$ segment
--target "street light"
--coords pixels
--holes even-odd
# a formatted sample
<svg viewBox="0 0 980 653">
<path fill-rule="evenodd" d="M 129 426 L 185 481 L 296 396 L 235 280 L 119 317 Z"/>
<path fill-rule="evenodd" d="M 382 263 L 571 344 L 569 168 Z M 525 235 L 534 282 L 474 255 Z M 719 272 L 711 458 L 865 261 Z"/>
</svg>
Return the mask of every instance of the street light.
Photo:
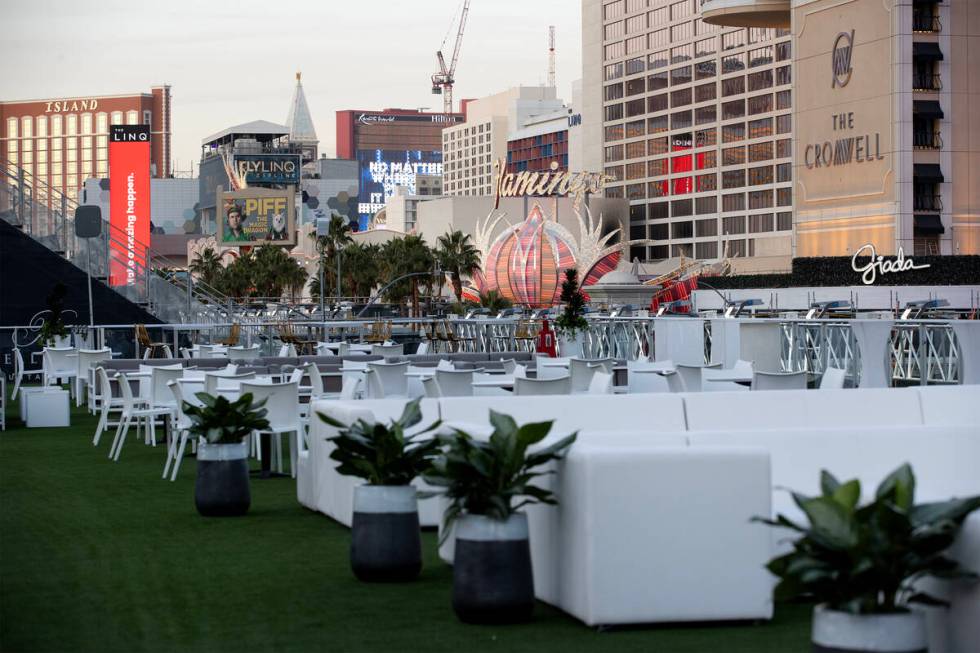
<svg viewBox="0 0 980 653">
<path fill-rule="evenodd" d="M 391 286 L 405 279 L 418 276 L 437 276 L 443 273 L 437 262 L 433 269 L 429 271 L 417 272 L 408 273 L 400 276 L 386 284 L 369 301 L 356 315 L 354 319 L 359 319 L 383 294 Z"/>
<path fill-rule="evenodd" d="M 316 221 L 316 246 L 319 253 L 319 288 L 320 310 L 321 319 L 325 319 L 325 298 L 324 261 L 323 257 L 324 243 L 321 238 L 329 235 L 330 218 L 318 218 Z M 338 279 L 339 277 L 339 269 L 338 271 Z"/>
</svg>

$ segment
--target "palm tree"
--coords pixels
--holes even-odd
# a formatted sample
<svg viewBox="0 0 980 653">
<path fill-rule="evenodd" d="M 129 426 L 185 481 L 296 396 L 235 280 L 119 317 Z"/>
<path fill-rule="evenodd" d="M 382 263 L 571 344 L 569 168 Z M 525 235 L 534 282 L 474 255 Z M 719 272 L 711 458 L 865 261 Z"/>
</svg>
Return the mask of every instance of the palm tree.
<svg viewBox="0 0 980 653">
<path fill-rule="evenodd" d="M 328 234 L 324 236 L 317 236 L 314 231 L 309 235 L 316 240 L 317 251 L 321 253 L 320 264 L 324 266 L 324 285 L 328 287 L 336 287 L 336 277 L 337 259 L 338 251 L 350 245 L 353 241 L 350 235 L 351 229 L 346 219 L 338 214 L 332 214 L 330 220 Z"/>
<path fill-rule="evenodd" d="M 470 235 L 455 229 L 437 238 L 438 243 L 436 254 L 443 270 L 449 272 L 454 293 L 458 304 L 462 300 L 462 275 L 470 276 L 481 269 L 480 253 L 472 244 Z"/>
<path fill-rule="evenodd" d="M 229 265 L 223 269 L 215 279 L 216 288 L 224 294 L 237 299 L 248 297 L 254 289 L 254 285 L 252 277 L 255 264 L 255 258 L 250 250 L 243 253 Z"/>
<path fill-rule="evenodd" d="M 343 277 L 342 281 L 345 293 L 353 297 L 369 297 L 373 288 L 378 284 L 381 277 L 381 248 L 375 244 L 363 244 L 354 242 L 344 248 L 342 253 L 343 259 Z"/>
<path fill-rule="evenodd" d="M 306 273 L 298 262 L 287 254 L 281 247 L 273 245 L 265 245 L 257 248 L 252 274 L 253 283 L 260 297 L 277 299 L 281 297 L 286 289 L 290 289 L 290 294 L 294 296 L 297 287 L 302 288 L 306 278 Z"/>
<path fill-rule="evenodd" d="M 409 235 L 390 241 L 381 248 L 383 269 L 385 274 L 385 281 L 389 282 L 407 274 L 428 272 L 434 268 L 435 256 L 420 235 Z M 419 284 L 431 283 L 431 276 L 420 275 L 410 277 L 388 288 L 386 295 L 389 301 L 400 303 L 410 297 L 412 313 L 419 315 Z"/>
<path fill-rule="evenodd" d="M 480 303 L 481 307 L 489 309 L 492 313 L 496 313 L 504 309 L 509 308 L 513 305 L 509 299 L 503 296 L 496 290 L 491 289 L 484 294 L 480 294 Z"/>
<path fill-rule="evenodd" d="M 189 271 L 196 276 L 201 281 L 210 286 L 214 285 L 216 280 L 222 269 L 221 257 L 210 247 L 206 247 L 200 251 L 189 267 Z"/>
</svg>

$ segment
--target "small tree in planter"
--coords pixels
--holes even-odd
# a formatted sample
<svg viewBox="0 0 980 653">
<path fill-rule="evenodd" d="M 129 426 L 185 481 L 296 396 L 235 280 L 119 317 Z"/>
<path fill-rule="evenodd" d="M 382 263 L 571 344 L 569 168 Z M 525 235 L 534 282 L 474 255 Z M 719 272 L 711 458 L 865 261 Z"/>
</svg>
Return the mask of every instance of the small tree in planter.
<svg viewBox="0 0 980 653">
<path fill-rule="evenodd" d="M 215 397 L 203 392 L 195 395 L 204 405 L 198 407 L 184 401 L 183 411 L 191 420 L 190 435 L 205 439 L 197 451 L 197 474 L 195 484 L 195 505 L 202 516 L 240 516 L 246 514 L 250 506 L 249 471 L 247 461 L 249 447 L 246 439 L 253 431 L 267 429 L 270 423 L 265 418 L 265 400 L 252 404 L 252 394 L 246 393 L 233 402 L 222 396 Z"/>
<path fill-rule="evenodd" d="M 405 432 L 421 421 L 420 398 L 407 404 L 401 416 L 387 425 L 360 420 L 348 426 L 320 412 L 319 419 L 341 431 L 329 439 L 335 446 L 329 457 L 338 462 L 337 473 L 364 479 L 368 484 L 355 487 L 350 555 L 352 570 L 359 580 L 371 582 L 409 581 L 417 577 L 422 567 L 421 543 L 416 490 L 411 484 L 414 479 L 428 470 L 439 448 L 439 441 L 423 436 L 439 426 L 438 421 L 411 436 Z"/>
<path fill-rule="evenodd" d="M 46 299 L 48 313 L 41 326 L 39 335 L 42 346 L 57 347 L 62 344 L 66 346 L 70 345 L 70 341 L 67 343 L 63 342 L 68 338 L 68 333 L 63 320 L 63 314 L 64 298 L 67 291 L 63 284 L 57 282 Z"/>
<path fill-rule="evenodd" d="M 963 519 L 980 506 L 980 496 L 914 506 L 915 479 L 911 467 L 906 463 L 887 476 L 878 487 L 874 502 L 858 507 L 861 490 L 858 480 L 841 483 L 825 470 L 821 474 L 821 497 L 808 497 L 794 493 L 793 498 L 810 522 L 808 528 L 780 515 L 774 520 L 754 518 L 768 525 L 789 528 L 801 534 L 790 553 L 773 559 L 767 566 L 780 580 L 775 590 L 775 599 L 815 601 L 812 636 L 814 651 L 864 651 L 915 652 L 928 650 L 924 614 L 910 611 L 909 604 L 946 605 L 943 601 L 914 588 L 915 581 L 929 576 L 944 579 L 975 576 L 942 554 L 954 541 Z"/>
<path fill-rule="evenodd" d="M 511 417 L 490 410 L 490 420 L 495 430 L 487 441 L 476 440 L 461 430 L 439 437 L 445 447 L 444 455 L 436 459 L 432 471 L 424 476 L 425 481 L 437 487 L 451 501 L 444 517 L 444 538 L 455 528 L 453 607 L 460 620 L 473 623 L 502 623 L 526 621 L 532 616 L 534 601 L 533 582 L 526 515 L 517 511 L 523 506 L 535 503 L 556 504 L 551 490 L 530 484 L 537 477 L 548 473 L 539 468 L 558 458 L 577 438 L 575 433 L 532 453 L 527 452 L 529 447 L 543 440 L 549 432 L 553 422 L 530 423 L 519 427 Z"/>
<path fill-rule="evenodd" d="M 562 356 L 582 356 L 582 334 L 588 327 L 588 323 L 584 316 L 586 300 L 584 295 L 580 289 L 576 268 L 569 268 L 563 271 L 565 277 L 562 283 L 560 298 L 564 305 L 562 313 L 557 317 L 554 323 L 559 337 Z"/>
</svg>

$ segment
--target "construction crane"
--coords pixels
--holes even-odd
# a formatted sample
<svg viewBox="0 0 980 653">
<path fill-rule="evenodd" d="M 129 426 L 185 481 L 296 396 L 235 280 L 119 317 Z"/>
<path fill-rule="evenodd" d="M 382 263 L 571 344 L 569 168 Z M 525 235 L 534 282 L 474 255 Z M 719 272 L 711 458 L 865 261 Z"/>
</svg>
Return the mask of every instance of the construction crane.
<svg viewBox="0 0 980 653">
<path fill-rule="evenodd" d="M 549 45 L 548 68 L 548 87 L 556 87 L 556 73 L 555 50 L 555 26 L 549 26 Z"/>
<path fill-rule="evenodd" d="M 433 94 L 443 94 L 444 114 L 451 114 L 453 110 L 453 102 L 452 95 L 455 71 L 459 56 L 465 26 L 471 0 L 463 0 L 452 58 L 448 68 L 442 51 L 451 31 L 452 24 L 436 54 L 440 70 L 433 74 L 431 78 Z"/>
</svg>

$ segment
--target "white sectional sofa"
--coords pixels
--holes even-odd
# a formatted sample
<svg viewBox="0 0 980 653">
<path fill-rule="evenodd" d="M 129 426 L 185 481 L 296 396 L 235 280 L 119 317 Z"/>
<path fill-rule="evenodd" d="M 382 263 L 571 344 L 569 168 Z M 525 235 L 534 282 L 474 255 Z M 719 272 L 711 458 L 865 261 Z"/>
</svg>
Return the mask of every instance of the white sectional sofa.
<svg viewBox="0 0 980 653">
<path fill-rule="evenodd" d="M 423 406 L 426 425 L 435 418 L 486 436 L 490 408 L 513 416 L 519 423 L 555 419 L 551 439 L 579 429 L 581 435 L 550 481 L 560 500 L 560 506 L 529 508 L 536 595 L 589 624 L 769 618 L 772 581 L 761 565 L 780 548 L 776 531 L 747 521 L 753 514 L 799 514 L 785 488 L 817 494 L 820 469 L 826 468 L 842 479 L 860 478 L 867 500 L 885 475 L 906 460 L 916 470 L 918 502 L 980 493 L 980 386 L 920 388 L 602 396 L 484 397 L 435 399 Z M 337 476 L 329 459 L 328 427 L 314 424 L 309 451 L 301 454 L 297 480 L 300 503 L 349 524 L 353 481 Z M 955 607 L 931 614 L 933 649 L 961 653 L 980 649 L 980 586 L 963 584 L 947 588 Z M 379 420 L 398 416 L 404 401 L 319 402 L 316 406 L 342 420 L 367 409 Z M 980 515 L 970 517 L 952 553 L 980 572 Z M 424 523 L 438 523 L 439 507 L 428 503 Z M 451 561 L 451 546 L 444 546 L 439 554 Z"/>
</svg>

